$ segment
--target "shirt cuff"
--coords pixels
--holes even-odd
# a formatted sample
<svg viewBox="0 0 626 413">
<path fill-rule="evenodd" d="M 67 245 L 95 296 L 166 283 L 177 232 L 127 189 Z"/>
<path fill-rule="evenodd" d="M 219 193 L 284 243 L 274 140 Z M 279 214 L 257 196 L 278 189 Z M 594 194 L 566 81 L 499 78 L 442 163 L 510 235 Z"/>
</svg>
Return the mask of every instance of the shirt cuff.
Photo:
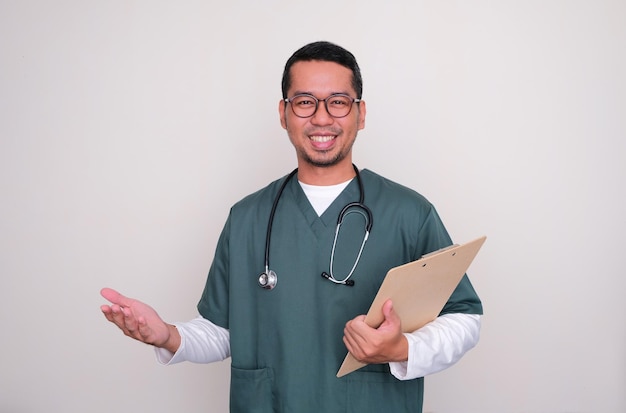
<svg viewBox="0 0 626 413">
<path fill-rule="evenodd" d="M 409 348 L 408 360 L 403 362 L 390 362 L 389 366 L 392 375 L 400 380 L 409 380 L 435 373 L 443 370 L 451 366 L 460 360 L 464 354 L 475 346 L 479 339 L 481 316 L 474 314 L 453 313 L 440 316 L 423 327 L 411 333 L 404 334 L 408 342 Z"/>
<path fill-rule="evenodd" d="M 181 342 L 178 350 L 174 353 L 164 349 L 159 348 L 155 348 L 155 352 L 157 360 L 160 364 L 167 365 L 175 364 L 184 361 L 188 361 L 196 363 L 209 363 L 226 359 L 230 356 L 230 346 L 229 331 L 219 326 L 200 316 L 190 321 L 174 324 L 178 330 L 181 337 Z"/>
</svg>

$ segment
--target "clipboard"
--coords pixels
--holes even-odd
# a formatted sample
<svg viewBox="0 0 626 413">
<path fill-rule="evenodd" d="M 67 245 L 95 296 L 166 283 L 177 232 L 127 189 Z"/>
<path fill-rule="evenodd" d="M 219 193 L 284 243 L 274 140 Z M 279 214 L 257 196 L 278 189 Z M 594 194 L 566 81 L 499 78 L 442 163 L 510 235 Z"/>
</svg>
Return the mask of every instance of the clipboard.
<svg viewBox="0 0 626 413">
<path fill-rule="evenodd" d="M 392 298 L 395 311 L 401 319 L 403 332 L 415 331 L 436 318 L 461 280 L 486 239 L 486 235 L 462 245 L 453 245 L 428 254 L 415 261 L 390 269 L 387 274 L 366 316 L 365 321 L 370 327 L 377 328 L 384 320 L 381 307 L 387 299 Z M 341 377 L 367 365 L 356 360 L 352 355 L 348 352 L 336 376 Z"/>
</svg>

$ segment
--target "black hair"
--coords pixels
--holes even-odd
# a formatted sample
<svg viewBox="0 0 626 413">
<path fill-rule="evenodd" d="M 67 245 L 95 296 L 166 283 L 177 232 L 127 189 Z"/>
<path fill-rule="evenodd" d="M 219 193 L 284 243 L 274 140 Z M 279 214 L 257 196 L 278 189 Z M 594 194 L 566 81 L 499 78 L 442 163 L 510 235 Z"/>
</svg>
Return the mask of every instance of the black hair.
<svg viewBox="0 0 626 413">
<path fill-rule="evenodd" d="M 282 92 L 283 98 L 287 98 L 287 92 L 291 85 L 291 77 L 290 70 L 294 63 L 301 61 L 325 61 L 337 63 L 351 70 L 353 75 L 352 78 L 352 85 L 356 92 L 358 100 L 362 97 L 363 83 L 360 70 L 355 57 L 352 53 L 340 46 L 326 41 L 320 41 L 308 44 L 297 50 L 287 61 L 284 70 L 282 80 Z"/>
</svg>

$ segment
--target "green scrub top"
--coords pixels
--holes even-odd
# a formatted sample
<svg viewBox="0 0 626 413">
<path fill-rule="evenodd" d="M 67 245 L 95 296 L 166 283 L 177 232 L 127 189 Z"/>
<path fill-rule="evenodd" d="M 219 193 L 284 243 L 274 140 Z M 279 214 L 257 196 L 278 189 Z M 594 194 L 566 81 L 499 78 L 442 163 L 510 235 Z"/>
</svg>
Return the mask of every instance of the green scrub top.
<svg viewBox="0 0 626 413">
<path fill-rule="evenodd" d="M 216 253 L 198 309 L 202 316 L 230 331 L 231 359 L 230 412 L 296 412 L 300 413 L 339 412 L 422 412 L 423 378 L 401 381 L 391 375 L 388 364 L 369 365 L 338 379 L 336 374 L 347 352 L 342 340 L 344 324 L 358 315 L 366 313 L 385 275 L 390 268 L 418 259 L 423 255 L 452 244 L 451 239 L 432 205 L 418 193 L 364 169 L 361 176 L 364 188 L 364 202 L 373 213 L 373 228 L 352 278 L 354 286 L 337 285 L 320 276 L 323 271 L 329 272 L 331 250 L 339 213 L 344 206 L 359 199 L 358 181 L 353 180 L 321 216 L 317 215 L 295 177 L 288 182 L 277 206 L 271 233 L 270 268 L 277 273 L 278 282 L 273 290 L 259 288 L 258 275 L 265 270 L 264 260 L 267 226 L 272 204 L 285 177 L 250 195 L 233 206 L 219 240 Z M 353 266 L 365 232 L 365 220 L 361 213 L 351 213 L 345 216 L 337 242 L 333 267 L 334 277 L 343 280 Z M 465 275 L 441 313 L 482 314 L 482 304 Z"/>
</svg>

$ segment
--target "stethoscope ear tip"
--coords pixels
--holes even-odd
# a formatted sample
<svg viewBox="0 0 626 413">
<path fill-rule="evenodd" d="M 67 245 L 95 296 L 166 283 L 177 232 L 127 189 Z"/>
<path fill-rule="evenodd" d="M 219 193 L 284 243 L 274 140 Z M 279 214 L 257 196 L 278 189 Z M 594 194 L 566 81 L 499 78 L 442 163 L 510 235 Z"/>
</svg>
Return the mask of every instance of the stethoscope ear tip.
<svg viewBox="0 0 626 413">
<path fill-rule="evenodd" d="M 348 286 L 354 286 L 355 282 L 352 280 L 347 280 L 341 281 L 337 280 L 330 275 L 330 274 L 326 272 L 321 272 L 321 277 L 331 281 L 335 283 L 336 284 L 342 284 Z"/>
</svg>

